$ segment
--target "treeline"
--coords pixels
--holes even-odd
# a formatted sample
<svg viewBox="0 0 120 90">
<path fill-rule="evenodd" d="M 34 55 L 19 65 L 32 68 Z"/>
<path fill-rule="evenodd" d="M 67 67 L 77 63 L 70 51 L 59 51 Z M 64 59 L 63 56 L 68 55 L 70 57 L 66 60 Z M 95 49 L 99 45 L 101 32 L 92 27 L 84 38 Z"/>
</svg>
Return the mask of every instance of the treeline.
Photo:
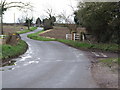
<svg viewBox="0 0 120 90">
<path fill-rule="evenodd" d="M 74 12 L 75 16 L 74 20 L 76 24 L 82 26 L 82 27 L 86 27 L 87 31 L 93 35 L 98 43 L 101 42 L 106 43 L 110 42 L 115 43 L 120 43 L 119 39 L 120 25 L 120 2 L 87 2 L 85 3 L 79 3 L 78 8 L 78 9 L 75 13 Z"/>
<path fill-rule="evenodd" d="M 56 20 L 57 19 L 53 16 L 49 17 L 51 18 L 46 18 L 42 20 L 38 17 L 36 20 L 36 23 L 35 23 L 37 27 L 39 27 L 43 25 L 44 29 L 45 30 L 52 29 L 54 25 L 54 23 Z M 33 18 L 29 19 L 31 18 L 26 18 L 25 21 L 24 25 L 29 27 L 27 28 L 30 29 L 30 27 L 33 23 Z"/>
</svg>

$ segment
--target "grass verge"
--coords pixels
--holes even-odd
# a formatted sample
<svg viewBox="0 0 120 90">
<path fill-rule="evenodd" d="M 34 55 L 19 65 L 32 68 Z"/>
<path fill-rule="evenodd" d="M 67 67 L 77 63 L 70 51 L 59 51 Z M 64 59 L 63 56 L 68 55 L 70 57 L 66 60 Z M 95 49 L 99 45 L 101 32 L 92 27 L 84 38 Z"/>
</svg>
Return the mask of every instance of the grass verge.
<svg viewBox="0 0 120 90">
<path fill-rule="evenodd" d="M 76 48 L 83 49 L 87 49 L 88 50 L 89 49 L 96 50 L 109 51 L 114 52 L 118 52 L 119 49 L 117 44 L 93 44 L 82 42 L 75 41 L 71 40 L 59 39 L 55 39 L 43 37 L 42 37 L 38 35 L 44 31 L 40 31 L 38 32 L 33 34 L 29 34 L 28 37 L 28 38 L 36 40 L 45 41 L 58 41 L 66 44 Z"/>
<path fill-rule="evenodd" d="M 99 64 L 100 62 L 103 66 L 107 66 L 107 67 L 111 68 L 112 71 L 117 71 L 118 72 L 119 67 L 118 67 L 120 63 L 120 58 L 108 58 L 106 59 L 99 59 Z"/>
<path fill-rule="evenodd" d="M 22 40 L 20 40 L 16 46 L 7 45 L 3 45 L 1 46 L 2 48 L 2 53 L 0 54 L 0 58 L 3 60 L 16 57 L 22 54 L 27 50 L 28 46 L 26 42 Z"/>
<path fill-rule="evenodd" d="M 41 41 L 56 41 L 56 39 L 47 38 L 39 36 L 40 32 L 41 33 L 45 31 L 41 31 L 31 34 L 27 35 L 28 38 Z"/>
<path fill-rule="evenodd" d="M 108 59 L 104 59 L 100 60 L 100 62 L 105 64 L 108 65 L 116 64 L 120 63 L 120 58 L 106 58 Z"/>
<path fill-rule="evenodd" d="M 28 29 L 26 30 L 19 31 L 16 33 L 21 34 L 33 31 L 37 29 L 37 27 L 31 27 L 29 31 Z"/>
</svg>

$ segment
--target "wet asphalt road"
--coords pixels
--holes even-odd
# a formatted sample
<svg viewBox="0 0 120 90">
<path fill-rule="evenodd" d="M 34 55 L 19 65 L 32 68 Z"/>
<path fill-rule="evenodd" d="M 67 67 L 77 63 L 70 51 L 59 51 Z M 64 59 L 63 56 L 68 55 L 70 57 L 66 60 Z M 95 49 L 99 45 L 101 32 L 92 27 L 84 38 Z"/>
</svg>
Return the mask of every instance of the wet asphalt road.
<svg viewBox="0 0 120 90">
<path fill-rule="evenodd" d="M 23 55 L 22 54 L 19 58 L 13 59 L 17 61 L 14 66 L 9 66 L 3 67 L 2 76 L 2 84 L 3 88 L 96 88 L 98 87 L 95 81 L 92 77 L 92 75 L 90 71 L 90 64 L 91 64 L 89 60 L 82 51 L 76 49 L 63 44 L 59 42 L 53 41 L 38 41 L 27 38 L 27 34 L 33 33 L 38 31 L 42 29 L 37 29 L 36 31 L 21 35 L 23 40 L 24 40 L 28 43 L 29 47 L 28 51 Z"/>
</svg>

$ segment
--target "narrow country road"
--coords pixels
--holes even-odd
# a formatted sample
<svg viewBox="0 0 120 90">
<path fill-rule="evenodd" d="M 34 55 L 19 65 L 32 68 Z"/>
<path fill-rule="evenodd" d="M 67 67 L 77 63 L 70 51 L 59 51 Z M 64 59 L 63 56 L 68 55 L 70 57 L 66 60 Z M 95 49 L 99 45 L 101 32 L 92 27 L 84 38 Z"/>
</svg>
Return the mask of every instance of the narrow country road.
<svg viewBox="0 0 120 90">
<path fill-rule="evenodd" d="M 40 28 L 30 33 L 29 33 L 21 35 L 23 40 L 24 40 L 28 43 L 29 47 L 29 48 L 25 54 L 20 56 L 20 57 L 13 60 L 17 60 L 15 64 L 16 65 L 3 67 L 2 76 L 2 84 L 3 88 L 98 88 L 98 86 L 93 78 L 89 68 L 91 63 L 90 62 L 88 58 L 84 55 L 84 52 L 68 46 L 59 42 L 53 41 L 38 41 L 27 38 L 27 34 L 33 33 L 38 31 L 42 29 Z"/>
</svg>

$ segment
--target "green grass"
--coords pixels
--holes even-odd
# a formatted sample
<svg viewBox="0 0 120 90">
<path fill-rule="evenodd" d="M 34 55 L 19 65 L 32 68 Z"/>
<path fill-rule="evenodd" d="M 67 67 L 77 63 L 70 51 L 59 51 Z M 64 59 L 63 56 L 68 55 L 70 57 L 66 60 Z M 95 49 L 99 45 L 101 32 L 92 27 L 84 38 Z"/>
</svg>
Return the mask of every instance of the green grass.
<svg viewBox="0 0 120 90">
<path fill-rule="evenodd" d="M 98 49 L 100 49 L 106 51 L 115 51 L 119 50 L 118 45 L 119 44 L 94 44 L 93 48 Z"/>
<path fill-rule="evenodd" d="M 26 30 L 18 31 L 17 33 L 21 34 L 25 33 L 36 30 L 38 28 L 36 27 L 31 27 L 29 31 L 28 29 Z"/>
<path fill-rule="evenodd" d="M 89 48 L 93 45 L 87 43 L 74 41 L 72 40 L 67 40 L 61 39 L 57 39 L 57 41 L 67 44 L 76 48 L 85 48 L 83 49 L 88 48 Z"/>
<path fill-rule="evenodd" d="M 93 44 L 82 42 L 75 41 L 71 40 L 59 39 L 55 39 L 47 38 L 39 36 L 39 33 L 44 32 L 42 31 L 32 34 L 29 34 L 28 37 L 35 40 L 46 41 L 58 41 L 66 44 L 72 46 L 76 48 L 85 49 L 93 49 L 97 50 L 95 49 L 105 51 L 117 52 L 119 49 L 117 44 Z"/>
<path fill-rule="evenodd" d="M 116 63 L 120 62 L 120 58 L 106 58 L 108 59 L 104 59 L 100 60 L 100 62 L 107 63 Z"/>
<path fill-rule="evenodd" d="M 6 45 L 8 44 L 0 46 L 1 48 L 2 46 L 2 51 L 1 52 L 3 53 L 0 53 L 0 58 L 2 59 L 6 59 L 18 56 L 18 55 L 22 54 L 26 51 L 27 47 L 27 45 L 25 41 L 21 40 L 20 40 L 16 46 Z"/>
<path fill-rule="evenodd" d="M 39 36 L 40 32 L 41 33 L 45 31 L 41 31 L 31 34 L 30 33 L 27 37 L 31 39 L 42 41 L 55 41 L 56 39 L 47 38 Z"/>
<path fill-rule="evenodd" d="M 98 62 L 103 63 L 108 66 L 114 66 L 116 64 L 120 64 L 120 58 L 109 58 L 105 59 L 100 59 L 100 61 Z"/>
</svg>

